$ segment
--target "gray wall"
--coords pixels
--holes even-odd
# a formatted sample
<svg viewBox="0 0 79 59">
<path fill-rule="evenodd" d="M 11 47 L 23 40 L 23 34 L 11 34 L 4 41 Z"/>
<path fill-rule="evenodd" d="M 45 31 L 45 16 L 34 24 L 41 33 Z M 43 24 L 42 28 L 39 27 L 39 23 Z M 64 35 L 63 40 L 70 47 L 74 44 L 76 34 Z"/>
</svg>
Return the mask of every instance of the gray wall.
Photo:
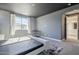
<svg viewBox="0 0 79 59">
<path fill-rule="evenodd" d="M 61 26 L 62 24 L 61 25 L 62 19 L 62 15 L 67 12 L 77 9 L 79 9 L 79 4 L 77 5 L 63 9 L 49 14 L 42 16 L 37 18 L 37 29 L 44 33 L 44 36 L 46 36 L 56 39 L 61 39 Z M 64 32 L 64 30 L 63 28 L 62 33 L 65 33 Z M 64 36 L 64 34 L 62 36 L 63 38 Z"/>
<path fill-rule="evenodd" d="M 32 30 L 36 30 L 36 18 L 34 17 L 30 17 L 30 28 L 31 32 Z"/>
</svg>

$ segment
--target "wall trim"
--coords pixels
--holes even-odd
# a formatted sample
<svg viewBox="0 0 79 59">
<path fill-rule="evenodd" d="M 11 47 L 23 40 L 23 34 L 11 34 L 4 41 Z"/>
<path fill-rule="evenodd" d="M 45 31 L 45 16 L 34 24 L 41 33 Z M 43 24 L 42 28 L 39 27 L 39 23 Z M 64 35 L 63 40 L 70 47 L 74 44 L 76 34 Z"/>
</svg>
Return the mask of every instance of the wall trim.
<svg viewBox="0 0 79 59">
<path fill-rule="evenodd" d="M 60 42 L 62 42 L 62 40 L 57 39 L 48 37 L 42 36 L 41 37 L 48 40 L 50 40 Z"/>
</svg>

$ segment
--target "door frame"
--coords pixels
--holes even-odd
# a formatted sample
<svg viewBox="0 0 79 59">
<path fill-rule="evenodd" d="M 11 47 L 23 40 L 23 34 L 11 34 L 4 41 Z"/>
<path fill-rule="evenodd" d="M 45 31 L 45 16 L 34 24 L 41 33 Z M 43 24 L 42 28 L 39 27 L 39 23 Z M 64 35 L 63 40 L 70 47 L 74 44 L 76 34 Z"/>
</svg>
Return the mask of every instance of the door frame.
<svg viewBox="0 0 79 59">
<path fill-rule="evenodd" d="M 65 13 L 62 17 L 61 28 L 61 40 L 64 40 L 62 39 L 67 40 L 67 33 L 66 26 L 67 28 L 66 23 L 67 21 L 66 16 L 77 15 L 78 15 L 78 40 L 79 38 L 79 13 L 75 13 L 73 14 L 65 15 Z M 64 33 L 64 34 L 63 35 L 63 33 Z"/>
</svg>

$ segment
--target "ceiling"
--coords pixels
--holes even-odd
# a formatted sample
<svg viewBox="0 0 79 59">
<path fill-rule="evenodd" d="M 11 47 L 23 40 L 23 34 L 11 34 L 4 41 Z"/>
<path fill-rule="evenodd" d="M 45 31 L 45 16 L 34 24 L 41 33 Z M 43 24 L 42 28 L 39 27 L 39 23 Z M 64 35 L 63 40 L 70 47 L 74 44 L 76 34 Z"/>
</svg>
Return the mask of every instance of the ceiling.
<svg viewBox="0 0 79 59">
<path fill-rule="evenodd" d="M 1 9 L 12 12 L 24 15 L 29 16 L 38 17 L 49 13 L 54 12 L 58 10 L 66 8 L 76 4 L 77 3 L 73 3 L 70 5 L 67 4 L 69 3 L 0 3 L 0 9 Z"/>
</svg>

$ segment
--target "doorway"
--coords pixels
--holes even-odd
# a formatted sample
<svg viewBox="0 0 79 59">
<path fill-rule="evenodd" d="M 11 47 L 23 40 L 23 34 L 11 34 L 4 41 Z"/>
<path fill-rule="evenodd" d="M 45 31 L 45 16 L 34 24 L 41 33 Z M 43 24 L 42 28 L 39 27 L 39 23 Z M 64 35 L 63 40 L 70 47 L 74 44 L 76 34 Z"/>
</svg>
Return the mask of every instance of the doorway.
<svg viewBox="0 0 79 59">
<path fill-rule="evenodd" d="M 79 42 L 79 13 L 74 13 L 76 14 L 66 14 L 62 15 L 62 23 L 61 26 L 62 24 L 61 29 L 61 39 L 67 41 L 75 42 Z"/>
<path fill-rule="evenodd" d="M 66 16 L 66 40 L 71 41 L 77 41 L 78 39 L 78 15 L 68 15 L 70 16 Z"/>
</svg>

